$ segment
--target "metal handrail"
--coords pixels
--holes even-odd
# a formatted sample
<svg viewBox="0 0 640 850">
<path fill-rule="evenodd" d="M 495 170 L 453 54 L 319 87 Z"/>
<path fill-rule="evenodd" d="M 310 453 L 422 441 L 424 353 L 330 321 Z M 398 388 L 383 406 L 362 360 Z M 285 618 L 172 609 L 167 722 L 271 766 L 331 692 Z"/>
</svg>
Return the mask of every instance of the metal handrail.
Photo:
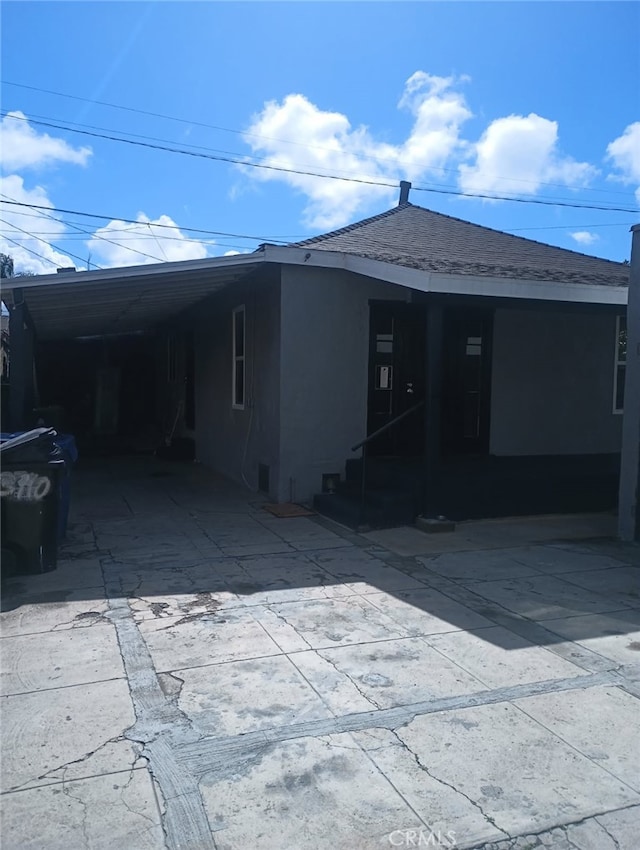
<svg viewBox="0 0 640 850">
<path fill-rule="evenodd" d="M 388 430 L 400 421 L 414 412 L 424 405 L 424 400 L 422 400 L 415 405 L 405 411 L 368 436 L 350 449 L 355 451 L 367 444 L 375 438 Z"/>
</svg>

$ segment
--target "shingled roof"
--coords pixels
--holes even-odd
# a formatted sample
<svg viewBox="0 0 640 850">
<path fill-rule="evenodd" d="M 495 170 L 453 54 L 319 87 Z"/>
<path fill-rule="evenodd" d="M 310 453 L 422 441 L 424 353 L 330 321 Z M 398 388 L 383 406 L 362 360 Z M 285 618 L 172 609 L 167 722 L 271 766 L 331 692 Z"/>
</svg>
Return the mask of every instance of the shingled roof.
<svg viewBox="0 0 640 850">
<path fill-rule="evenodd" d="M 346 253 L 416 269 L 449 274 L 618 286 L 629 285 L 629 268 L 626 264 L 594 257 L 509 234 L 425 209 L 408 202 L 388 211 L 337 230 L 299 242 L 294 246 Z"/>
</svg>

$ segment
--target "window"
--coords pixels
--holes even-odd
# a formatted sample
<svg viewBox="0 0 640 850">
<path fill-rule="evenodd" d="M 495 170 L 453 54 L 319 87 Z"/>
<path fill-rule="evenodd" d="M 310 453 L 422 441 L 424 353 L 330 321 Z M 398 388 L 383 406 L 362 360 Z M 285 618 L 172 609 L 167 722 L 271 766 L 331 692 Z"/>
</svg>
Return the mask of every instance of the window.
<svg viewBox="0 0 640 850">
<path fill-rule="evenodd" d="M 236 409 L 244 409 L 245 403 L 245 307 L 241 306 L 234 309 L 232 315 L 232 407 Z"/>
<path fill-rule="evenodd" d="M 627 325 L 625 316 L 618 316 L 616 322 L 615 352 L 614 373 L 613 408 L 613 413 L 622 413 L 624 405 L 624 390 L 626 367 L 627 343 Z"/>
</svg>

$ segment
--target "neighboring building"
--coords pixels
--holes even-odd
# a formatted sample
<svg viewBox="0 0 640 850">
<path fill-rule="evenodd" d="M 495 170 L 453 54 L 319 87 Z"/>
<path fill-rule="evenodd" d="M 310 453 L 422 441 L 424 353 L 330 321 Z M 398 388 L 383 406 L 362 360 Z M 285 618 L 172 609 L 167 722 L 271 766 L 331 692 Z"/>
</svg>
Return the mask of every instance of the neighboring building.
<svg viewBox="0 0 640 850">
<path fill-rule="evenodd" d="M 62 404 L 75 419 L 68 426 L 90 432 L 95 424 L 96 373 L 109 369 L 117 371 L 117 413 L 111 446 L 135 430 L 155 433 L 156 443 L 175 435 L 194 439 L 196 459 L 281 501 L 308 501 L 324 490 L 317 506 L 349 523 L 407 521 L 416 513 L 462 517 L 611 508 L 615 507 L 621 438 L 624 364 L 617 341 L 624 329 L 629 267 L 481 227 L 408 204 L 404 202 L 392 210 L 340 230 L 286 247 L 265 245 L 250 255 L 38 277 L 21 281 L 15 325 L 21 327 L 19 388 L 12 401 L 14 419 L 24 420 L 32 393 L 28 332 L 19 311 L 30 314 L 40 405 Z M 367 445 L 365 513 L 361 515 L 361 450 L 351 450 L 368 435 L 393 422 L 393 426 Z"/>
</svg>

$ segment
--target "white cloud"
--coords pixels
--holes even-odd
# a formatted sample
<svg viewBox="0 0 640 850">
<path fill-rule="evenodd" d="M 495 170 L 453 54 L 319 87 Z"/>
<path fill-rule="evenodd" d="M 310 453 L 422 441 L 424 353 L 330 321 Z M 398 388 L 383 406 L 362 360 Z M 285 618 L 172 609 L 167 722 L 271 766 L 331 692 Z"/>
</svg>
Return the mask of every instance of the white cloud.
<svg viewBox="0 0 640 850">
<path fill-rule="evenodd" d="M 462 163 L 459 167 L 461 188 L 467 193 L 535 195 L 543 183 L 557 183 L 579 188 L 585 187 L 597 172 L 589 163 L 578 162 L 560 153 L 558 149 L 558 126 L 556 122 L 532 113 L 527 116 L 513 115 L 493 120 L 473 148 L 475 160 L 471 165 Z"/>
<path fill-rule="evenodd" d="M 592 233 L 588 231 L 577 231 L 569 234 L 576 242 L 582 245 L 590 245 L 599 240 L 599 235 Z"/>
<path fill-rule="evenodd" d="M 0 216 L 4 221 L 0 238 L 0 251 L 13 257 L 15 270 L 39 274 L 51 273 L 55 268 L 76 265 L 79 269 L 78 263 L 47 243 L 58 243 L 72 236 L 77 247 L 73 253 L 90 256 L 92 266 L 121 266 L 202 258 L 208 255 L 206 243 L 185 236 L 169 216 L 163 215 L 153 221 L 141 212 L 135 224 L 114 220 L 92 234 L 87 228 L 86 240 L 80 228 L 68 228 L 53 213 L 0 203 Z M 0 124 L 0 138 L 4 168 L 16 170 L 61 163 L 85 165 L 91 153 L 91 148 L 74 148 L 61 139 L 38 133 L 26 121 L 12 120 L 7 116 Z M 53 205 L 42 185 L 28 190 L 21 175 L 11 174 L 0 178 L 0 190 L 4 199 L 53 209 Z M 23 118 L 23 112 L 8 113 Z"/>
<path fill-rule="evenodd" d="M 64 239 L 67 232 L 65 225 L 58 219 L 55 213 L 0 202 L 0 217 L 3 221 L 1 226 L 0 251 L 12 255 L 16 273 L 48 274 L 54 272 L 56 268 L 77 265 L 77 262 L 49 244 Z M 6 172 L 65 163 L 85 165 L 92 152 L 88 147 L 74 148 L 62 139 L 38 132 L 32 128 L 21 111 L 11 112 L 0 121 L 0 143 L 2 151 L 2 169 Z M 43 186 L 26 187 L 22 176 L 12 173 L 0 177 L 1 200 L 42 206 L 50 210 L 54 206 Z"/>
<path fill-rule="evenodd" d="M 49 274 L 55 271 L 57 267 L 68 267 L 76 264 L 74 260 L 47 244 L 64 238 L 66 226 L 56 218 L 55 213 L 51 213 L 0 203 L 1 232 L 0 241 L 0 252 L 8 254 L 14 259 L 14 268 L 16 273 Z M 25 204 L 33 204 L 49 208 L 54 207 L 44 188 L 37 186 L 32 189 L 25 189 L 23 178 L 16 174 L 0 178 L 0 192 L 3 197 Z M 23 231 L 42 234 L 42 238 L 27 235 Z"/>
<path fill-rule="evenodd" d="M 232 249 L 225 252 L 224 252 L 223 256 L 225 257 L 239 255 L 241 252 L 237 250 Z"/>
<path fill-rule="evenodd" d="M 610 143 L 607 148 L 607 158 L 612 161 L 619 173 L 612 177 L 626 184 L 637 184 L 636 196 L 640 204 L 640 122 L 634 122 L 626 127 L 623 134 Z"/>
<path fill-rule="evenodd" d="M 34 168 L 61 163 L 85 165 L 92 153 L 90 147 L 75 148 L 62 139 L 52 137 L 45 133 L 38 132 L 31 126 L 23 113 L 19 111 L 8 112 L 0 123 L 0 146 L 2 150 L 2 166 L 5 171 L 17 171 L 27 168 Z"/>
<path fill-rule="evenodd" d="M 408 79 L 398 106 L 412 113 L 414 121 L 410 134 L 403 143 L 393 144 L 377 141 L 365 125 L 353 129 L 346 115 L 322 110 L 301 94 L 289 94 L 282 102 L 270 101 L 253 120 L 244 139 L 265 164 L 299 170 L 348 176 L 397 184 L 400 179 L 418 180 L 428 174 L 430 169 L 441 168 L 458 149 L 460 128 L 471 115 L 462 94 L 452 87 L 462 80 L 434 76 L 418 71 Z M 389 202 L 397 196 L 397 189 L 259 169 L 245 168 L 245 172 L 255 180 L 284 182 L 305 195 L 309 201 L 304 212 L 305 222 L 312 228 L 327 229 L 338 227 L 352 220 L 359 210 L 376 202 Z"/>
<path fill-rule="evenodd" d="M 133 224 L 114 219 L 103 227 L 98 229 L 88 241 L 88 246 L 98 265 L 113 267 L 146 264 L 165 261 L 177 261 L 203 258 L 207 256 L 207 246 L 202 242 L 191 239 L 183 234 L 173 220 L 168 215 L 162 215 L 152 221 L 143 213 L 138 213 L 137 222 Z"/>
</svg>

